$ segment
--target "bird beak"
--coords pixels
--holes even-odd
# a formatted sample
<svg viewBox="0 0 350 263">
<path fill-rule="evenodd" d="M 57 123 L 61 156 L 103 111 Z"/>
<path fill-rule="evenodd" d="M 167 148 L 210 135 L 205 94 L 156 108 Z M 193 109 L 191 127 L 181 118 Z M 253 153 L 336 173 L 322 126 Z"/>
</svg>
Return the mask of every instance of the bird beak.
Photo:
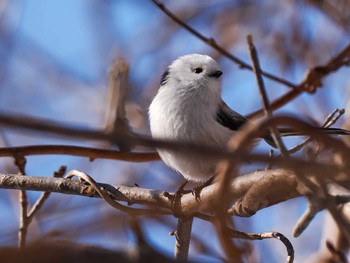
<svg viewBox="0 0 350 263">
<path fill-rule="evenodd" d="M 208 74 L 209 77 L 219 78 L 223 73 L 224 72 L 217 70 L 219 71 L 215 71 L 213 72 Z"/>
</svg>

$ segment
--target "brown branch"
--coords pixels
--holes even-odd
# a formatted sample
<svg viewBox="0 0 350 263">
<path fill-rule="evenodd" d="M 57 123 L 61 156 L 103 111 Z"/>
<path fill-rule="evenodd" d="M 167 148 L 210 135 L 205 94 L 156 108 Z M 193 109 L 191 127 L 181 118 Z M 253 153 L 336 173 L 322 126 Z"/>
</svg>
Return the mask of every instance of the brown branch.
<svg viewBox="0 0 350 263">
<path fill-rule="evenodd" d="M 174 259 L 177 261 L 185 262 L 188 258 L 189 249 L 191 234 L 193 219 L 192 215 L 191 217 L 182 217 L 178 219 L 178 223 L 177 228 L 175 235 L 176 239 L 175 246 L 174 255 Z"/>
<path fill-rule="evenodd" d="M 128 124 L 128 120 L 126 118 L 126 112 L 125 108 L 126 102 L 126 98 L 128 86 L 128 79 L 129 67 L 127 63 L 123 60 L 119 60 L 115 62 L 110 70 L 109 75 L 110 82 L 109 87 L 109 103 L 107 111 L 107 120 L 105 130 L 107 134 L 119 136 L 117 135 L 121 133 L 124 134 L 130 134 L 131 130 Z M 130 152 L 130 146 L 123 143 L 123 140 L 118 142 L 119 149 L 123 152 Z"/>
<path fill-rule="evenodd" d="M 37 213 L 41 208 L 44 204 L 51 194 L 51 192 L 43 192 L 32 207 L 32 208 L 28 214 L 28 224 L 30 224 L 34 218 Z M 62 166 L 54 173 L 53 177 L 56 178 L 61 178 L 65 175 L 66 171 L 66 166 Z"/>
<path fill-rule="evenodd" d="M 268 119 L 272 117 L 272 111 L 270 107 L 270 103 L 267 95 L 264 83 L 262 76 L 262 72 L 258 56 L 257 51 L 254 45 L 252 36 L 248 34 L 247 38 L 250 54 L 253 65 L 253 69 L 256 76 L 257 81 L 260 95 L 263 106 L 264 112 Z M 270 127 L 270 133 L 276 146 L 277 146 L 280 151 L 282 156 L 286 157 L 288 156 L 288 152 L 283 142 L 279 132 L 277 128 L 275 127 Z"/>
<path fill-rule="evenodd" d="M 324 128 L 328 128 L 335 124 L 338 119 L 345 113 L 345 110 L 343 109 L 337 109 L 332 112 L 332 113 L 328 115 L 322 126 Z M 300 150 L 301 149 L 306 145 L 312 141 L 311 138 L 307 138 L 299 144 L 288 150 L 289 155 L 290 154 L 293 154 Z"/>
<path fill-rule="evenodd" d="M 345 65 L 349 65 L 350 57 L 350 45 L 348 45 L 336 56 L 324 65 L 314 67 L 309 72 L 304 80 L 298 85 L 296 85 L 286 80 L 262 71 L 262 75 L 293 89 L 270 104 L 273 111 L 280 108 L 300 95 L 304 91 L 312 93 L 316 91 L 318 87 L 322 86 L 322 82 L 323 78 Z M 174 21 L 192 34 L 237 64 L 242 68 L 252 70 L 254 68 L 233 55 L 216 43 L 214 39 L 206 37 L 183 21 L 157 0 L 152 0 L 152 2 Z M 263 111 L 262 109 L 248 115 L 248 118 L 256 118 L 263 115 Z"/>
<path fill-rule="evenodd" d="M 117 136 L 104 133 L 102 131 L 91 129 L 76 127 L 68 127 L 62 124 L 55 122 L 51 120 L 44 119 L 40 119 L 27 116 L 11 116 L 4 114 L 0 114 L 0 123 L 5 126 L 12 128 L 20 129 L 24 129 L 53 134 L 61 136 L 65 136 L 71 138 L 83 139 L 98 140 L 106 141 L 115 142 L 116 137 L 121 140 L 125 140 L 125 142 L 128 142 L 130 138 L 124 134 L 120 133 Z"/>
<path fill-rule="evenodd" d="M 206 37 L 196 30 L 183 21 L 168 9 L 161 3 L 157 0 L 152 0 L 153 3 L 158 7 L 168 16 L 175 22 L 208 45 L 218 51 L 226 57 L 235 63 L 239 65 L 240 68 L 244 69 L 253 70 L 253 67 L 233 55 L 221 46 L 217 44 L 215 40 L 212 38 L 208 38 Z M 295 85 L 288 81 L 279 77 L 278 77 L 266 72 L 262 72 L 263 75 L 268 78 L 284 85 L 290 88 L 296 88 L 296 85 Z"/>
<path fill-rule="evenodd" d="M 277 163 L 281 166 L 288 167 L 298 166 L 302 165 L 306 169 L 318 169 L 322 173 L 323 169 L 330 169 L 341 172 L 344 168 L 337 165 L 323 164 L 302 160 L 293 159 L 287 160 L 277 157 L 266 157 L 265 155 L 251 154 L 250 153 L 237 151 L 233 152 L 229 152 L 219 149 L 202 145 L 198 145 L 194 144 L 150 139 L 138 135 L 131 138 L 133 144 L 149 147 L 155 147 L 165 149 L 169 149 L 177 151 L 185 151 L 203 156 L 215 157 L 219 159 L 234 158 L 238 160 L 264 163 L 268 162 L 272 163 Z M 246 144 L 253 139 L 264 135 L 266 128 L 273 121 L 275 126 L 282 124 L 291 127 L 296 130 L 301 130 L 305 135 L 309 135 L 322 143 L 327 142 L 328 147 L 334 149 L 336 144 L 339 149 L 346 150 L 347 148 L 338 140 L 320 132 L 318 128 L 313 127 L 304 122 L 291 117 L 279 116 L 269 120 L 270 123 L 262 122 L 254 127 L 255 131 L 245 131 L 239 134 L 247 136 L 249 133 L 249 138 L 244 139 Z M 129 154 L 121 155 L 117 152 L 100 152 L 100 150 L 94 150 L 96 155 L 100 154 L 104 158 L 114 158 L 113 155 L 116 154 L 115 159 L 122 158 L 126 159 Z M 27 123 L 16 123 L 20 127 L 25 127 L 28 129 L 37 129 L 36 125 L 33 128 L 28 120 Z M 37 146 L 37 150 L 24 147 L 20 150 L 27 150 L 39 155 L 39 151 L 44 150 Z M 18 149 L 15 148 L 4 149 L 5 155 L 9 154 L 13 155 L 17 152 L 11 152 L 11 149 Z M 63 149 L 58 146 L 59 149 L 57 151 L 63 154 L 70 154 L 65 152 L 66 149 Z M 40 120 L 40 126 L 51 126 L 49 125 Z M 53 154 L 55 150 L 50 150 L 46 149 L 49 153 Z M 347 149 L 344 156 L 349 156 L 349 152 Z M 155 154 L 151 154 L 150 158 L 154 158 Z M 79 150 L 85 151 L 84 147 Z M 241 141 L 238 137 L 236 141 Z M 85 154 L 89 155 L 89 151 Z M 73 147 L 72 149 L 79 149 Z M 48 128 L 50 131 L 52 128 Z"/>
<path fill-rule="evenodd" d="M 87 183 L 92 187 L 94 192 L 98 193 L 100 197 L 106 201 L 107 203 L 113 207 L 130 215 L 161 214 L 168 214 L 170 213 L 159 209 L 141 209 L 131 208 L 123 205 L 116 201 L 113 195 L 113 193 L 108 192 L 108 189 L 106 189 L 99 184 L 91 177 L 85 173 L 75 170 L 71 170 L 66 176 L 66 178 L 70 179 L 75 176 L 79 178 L 81 180 Z"/>
<path fill-rule="evenodd" d="M 146 162 L 160 159 L 158 153 L 154 152 L 132 152 L 128 153 L 122 152 L 115 150 L 101 149 L 88 147 L 65 145 L 27 145 L 29 146 L 8 147 L 0 148 L 0 157 L 5 157 L 16 156 L 16 154 L 22 154 L 23 156 L 38 155 L 60 155 L 58 154 L 75 156 L 88 157 L 91 161 L 98 158 L 118 160 L 133 162 Z"/>
<path fill-rule="evenodd" d="M 330 241 L 326 241 L 326 245 L 328 249 L 332 256 L 332 261 L 342 263 L 348 263 L 347 257 L 346 256 L 343 252 L 336 249 L 334 245 Z"/>
<path fill-rule="evenodd" d="M 284 95 L 272 102 L 271 107 L 272 110 L 276 110 L 280 108 L 294 99 L 298 96 L 304 91 L 307 91 L 311 93 L 316 92 L 317 88 L 322 86 L 322 80 L 331 73 L 337 71 L 340 67 L 344 66 L 348 66 L 350 62 L 350 43 L 337 55 L 329 60 L 328 62 L 323 65 L 312 68 L 304 79 L 297 87 L 297 89 L 290 91 Z M 263 111 L 262 109 L 248 115 L 247 118 L 256 118 L 263 115 Z"/>
<path fill-rule="evenodd" d="M 297 190 L 297 183 L 293 172 L 288 170 L 278 169 L 269 171 L 259 171 L 235 178 L 232 183 L 228 197 L 230 200 L 239 199 L 246 195 L 249 190 L 260 181 L 268 183 L 272 180 L 276 181 L 280 180 L 280 185 L 285 186 L 279 191 L 271 191 L 268 185 L 265 197 L 260 198 L 260 203 L 265 205 L 258 207 L 258 210 L 301 195 Z M 94 187 L 83 182 L 64 178 L 53 178 L 33 176 L 21 176 L 13 174 L 0 174 L 0 188 L 6 189 L 29 190 L 33 191 L 52 192 L 90 197 L 101 198 L 101 197 Z M 172 206 L 172 203 L 168 192 L 139 188 L 141 187 L 116 186 L 100 183 L 96 183 L 100 188 L 105 189 L 114 200 L 128 203 L 129 205 L 138 204 L 158 207 L 170 210 Z M 192 193 L 186 194 L 182 197 L 180 209 L 181 215 L 186 216 L 192 215 L 198 211 L 210 211 L 213 196 L 217 196 L 217 184 L 213 184 L 203 189 L 201 193 L 201 200 L 200 204 Z M 289 191 L 284 190 L 287 187 Z M 335 176 L 331 173 L 330 176 Z"/>
<path fill-rule="evenodd" d="M 282 107 L 297 97 L 303 92 L 302 90 L 294 89 L 281 96 L 281 97 L 272 102 L 270 106 L 271 106 L 271 110 L 274 111 Z M 256 110 L 258 111 L 253 112 L 246 116 L 249 119 L 253 119 L 258 118 L 264 115 L 263 109 Z"/>
<path fill-rule="evenodd" d="M 18 234 L 18 247 L 21 249 L 25 248 L 26 244 L 28 228 L 29 227 L 28 212 L 28 198 L 25 190 L 21 189 L 19 192 L 20 214 L 20 224 Z M 21 177 L 26 175 L 25 169 L 26 163 L 26 158 L 22 155 L 18 154 L 14 156 L 15 158 L 14 162 L 16 166 L 17 166 L 19 171 L 18 173 Z"/>
</svg>

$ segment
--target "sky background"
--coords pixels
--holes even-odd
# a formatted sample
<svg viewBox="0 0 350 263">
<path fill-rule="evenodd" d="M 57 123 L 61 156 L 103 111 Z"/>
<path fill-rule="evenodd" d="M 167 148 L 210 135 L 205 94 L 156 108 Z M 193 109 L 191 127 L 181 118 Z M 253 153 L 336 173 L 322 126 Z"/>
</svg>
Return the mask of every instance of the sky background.
<svg viewBox="0 0 350 263">
<path fill-rule="evenodd" d="M 127 108 L 131 124 L 136 132 L 148 135 L 147 108 L 158 88 L 160 77 L 171 61 L 184 54 L 195 53 L 208 54 L 216 58 L 223 69 L 223 99 L 234 109 L 244 115 L 261 108 L 254 75 L 240 68 L 173 22 L 150 1 L 142 0 L 99 1 L 95 0 L 10 1 L 2 0 L 0 6 L 0 112 L 12 114 L 24 114 L 88 128 L 100 128 L 104 126 L 108 93 L 108 71 L 114 60 L 124 58 L 130 65 L 128 101 Z M 206 36 L 212 37 L 232 53 L 249 63 L 249 56 L 246 41 L 246 34 L 253 34 L 263 69 L 294 83 L 300 83 L 310 67 L 324 63 L 342 49 L 349 42 L 348 31 L 323 11 L 303 1 L 245 1 L 208 0 L 200 2 L 184 1 L 165 1 L 166 6 Z M 128 218 L 99 200 L 53 194 L 31 227 L 30 241 L 56 231 L 55 237 L 99 245 L 110 248 L 132 248 L 134 240 L 131 232 L 127 226 Z M 27 174 L 49 177 L 61 164 L 67 164 L 68 170 L 75 169 L 87 172 L 100 182 L 132 185 L 136 183 L 142 187 L 174 191 L 182 178 L 159 162 L 135 164 L 117 161 L 99 160 L 91 162 L 83 158 L 64 156 L 37 156 L 28 158 Z M 251 218 L 235 218 L 237 230 L 252 232 L 277 231 L 287 236 L 295 246 L 297 263 L 306 258 L 317 248 L 322 231 L 322 212 L 312 223 L 302 236 L 296 239 L 292 237 L 293 226 L 306 208 L 303 199 L 296 199 L 261 211 Z M 316 95 L 305 94 L 276 112 L 291 114 L 307 120 L 321 123 L 334 108 L 347 108 L 349 73 L 348 67 L 328 77 Z M 0 237 L 0 245 L 15 245 L 18 225 L 17 191 L 0 190 Z M 110 147 L 102 143 L 78 140 L 68 140 L 64 138 L 3 129 L 1 133 L 2 144 L 8 146 L 42 144 L 67 144 Z M 168 255 L 172 256 L 175 239 L 167 234 L 174 229 L 154 219 L 144 219 L 142 225 L 149 242 Z M 286 257 L 285 249 L 280 242 L 273 240 L 253 242 L 259 259 L 265 262 L 281 262 Z M 195 219 L 193 233 L 219 254 L 221 253 L 214 229 L 209 224 Z M 289 89 L 266 79 L 266 84 L 271 101 L 284 93 Z M 213 262 L 216 258 L 204 256 L 197 249 L 193 240 L 190 257 Z M 0 162 L 1 172 L 15 172 L 11 158 L 2 158 Z M 175 218 L 169 216 L 165 221 L 176 224 Z M 33 202 L 40 193 L 29 193 Z M 269 149 L 262 144 L 259 149 L 264 152 Z M 248 171 L 254 171 L 254 166 L 243 168 Z M 294 146 L 295 139 L 286 143 Z"/>
</svg>

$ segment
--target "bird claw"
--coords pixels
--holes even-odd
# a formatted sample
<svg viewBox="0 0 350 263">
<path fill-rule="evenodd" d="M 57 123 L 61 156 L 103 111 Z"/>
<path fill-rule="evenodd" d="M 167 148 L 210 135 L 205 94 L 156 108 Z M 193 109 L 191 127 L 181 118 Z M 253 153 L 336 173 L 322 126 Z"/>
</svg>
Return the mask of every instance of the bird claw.
<svg viewBox="0 0 350 263">
<path fill-rule="evenodd" d="M 201 199 L 200 200 L 200 195 L 203 189 L 208 186 L 211 185 L 211 184 L 214 180 L 214 176 L 212 177 L 204 183 L 201 185 L 194 188 L 193 187 L 192 194 L 193 195 L 194 195 L 197 202 L 199 203 Z"/>
<path fill-rule="evenodd" d="M 171 202 L 171 210 L 174 211 L 174 215 L 176 216 L 179 214 L 178 209 L 181 202 L 181 198 L 183 195 L 192 192 L 189 190 L 184 190 L 184 187 L 188 184 L 188 180 L 185 180 L 179 187 L 177 191 L 176 191 L 172 197 Z"/>
</svg>

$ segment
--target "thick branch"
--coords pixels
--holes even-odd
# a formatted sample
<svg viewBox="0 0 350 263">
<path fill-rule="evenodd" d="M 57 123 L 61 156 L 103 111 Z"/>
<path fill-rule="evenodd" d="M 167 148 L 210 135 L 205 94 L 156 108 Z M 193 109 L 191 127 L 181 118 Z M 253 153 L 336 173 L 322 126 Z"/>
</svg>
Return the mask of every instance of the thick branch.
<svg viewBox="0 0 350 263">
<path fill-rule="evenodd" d="M 246 206 L 245 210 L 255 211 L 301 195 L 296 190 L 297 184 L 293 172 L 281 169 L 267 171 L 260 171 L 235 178 L 230 189 L 230 198 L 238 201 L 240 206 Z M 27 190 L 53 192 L 91 197 L 100 197 L 98 193 L 90 186 L 77 180 L 73 180 L 62 178 L 52 178 L 32 176 L 21 176 L 10 174 L 0 174 L 0 188 L 7 189 Z M 137 187 L 119 186 L 115 186 L 100 183 L 98 184 L 112 194 L 115 200 L 126 202 L 130 205 L 133 204 L 139 204 L 155 206 L 162 208 L 171 209 L 172 203 L 167 192 L 147 189 Z M 201 202 L 199 203 L 195 196 L 190 193 L 183 196 L 179 212 L 184 215 L 192 215 L 199 211 L 208 209 L 213 198 L 217 193 L 217 183 L 203 189 L 201 193 Z M 251 192 L 258 182 L 266 182 L 265 191 L 263 197 L 254 198 L 254 196 L 249 196 L 245 197 L 248 192 Z M 271 187 L 271 181 L 276 183 L 274 186 L 279 185 L 279 188 Z M 245 216 L 252 214 L 247 213 L 236 213 Z"/>
<path fill-rule="evenodd" d="M 189 249 L 191 234 L 192 227 L 193 217 L 182 217 L 178 219 L 178 223 L 176 232 L 175 237 L 176 237 L 176 241 L 174 255 L 175 260 L 182 261 L 187 261 L 189 250 Z"/>
</svg>

